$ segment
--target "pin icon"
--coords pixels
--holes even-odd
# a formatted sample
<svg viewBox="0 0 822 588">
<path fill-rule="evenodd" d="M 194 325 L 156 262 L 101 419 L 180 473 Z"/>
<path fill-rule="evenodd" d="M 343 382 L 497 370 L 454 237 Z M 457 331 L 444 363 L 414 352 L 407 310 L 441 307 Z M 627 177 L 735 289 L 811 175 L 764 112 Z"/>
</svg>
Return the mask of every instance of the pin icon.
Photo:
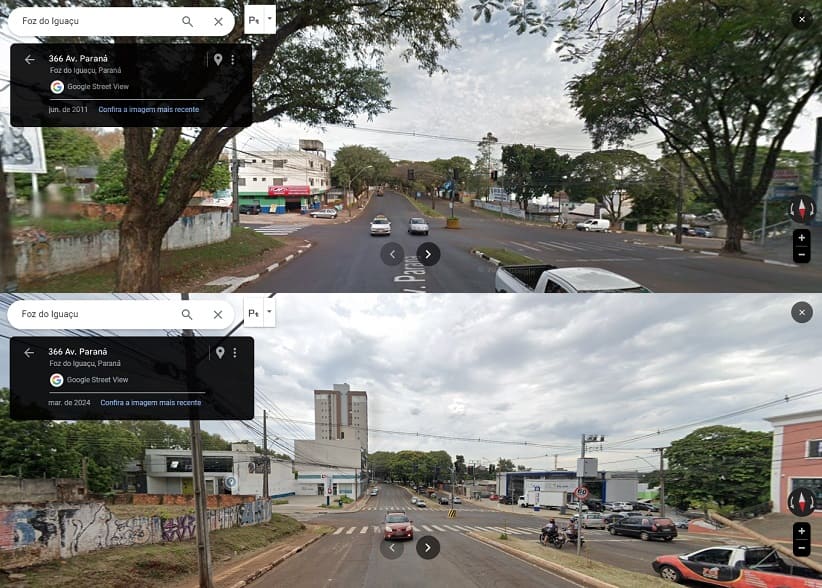
<svg viewBox="0 0 822 588">
<path fill-rule="evenodd" d="M 219 53 L 218 53 L 214 55 L 213 59 L 217 66 L 221 66 L 220 65 L 223 59 L 222 55 Z"/>
<path fill-rule="evenodd" d="M 225 351 L 224 347 L 220 346 L 216 347 L 215 352 L 218 357 L 218 359 L 222 359 L 223 355 L 224 355 Z"/>
</svg>

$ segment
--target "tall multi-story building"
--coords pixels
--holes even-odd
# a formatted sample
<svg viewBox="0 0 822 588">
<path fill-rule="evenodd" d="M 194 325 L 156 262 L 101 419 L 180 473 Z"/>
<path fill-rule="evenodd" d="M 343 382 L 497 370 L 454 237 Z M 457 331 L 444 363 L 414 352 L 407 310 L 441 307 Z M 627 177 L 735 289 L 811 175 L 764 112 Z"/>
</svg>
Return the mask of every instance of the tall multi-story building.
<svg viewBox="0 0 822 588">
<path fill-rule="evenodd" d="M 367 453 L 368 449 L 368 430 L 367 395 L 365 391 L 357 391 L 351 390 L 349 384 L 334 384 L 332 390 L 314 390 L 315 408 L 315 440 L 336 440 L 345 439 L 347 435 L 354 435 L 359 442 L 362 449 Z"/>
</svg>

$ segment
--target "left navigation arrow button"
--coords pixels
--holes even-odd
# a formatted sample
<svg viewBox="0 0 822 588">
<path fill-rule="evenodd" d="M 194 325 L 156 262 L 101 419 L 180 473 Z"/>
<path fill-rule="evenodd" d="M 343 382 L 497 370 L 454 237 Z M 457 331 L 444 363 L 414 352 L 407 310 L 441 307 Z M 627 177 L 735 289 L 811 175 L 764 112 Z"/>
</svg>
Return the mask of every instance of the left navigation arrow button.
<svg viewBox="0 0 822 588">
<path fill-rule="evenodd" d="M 35 354 L 30 348 L 25 348 L 27 349 L 23 352 L 26 357 L 29 358 Z"/>
</svg>

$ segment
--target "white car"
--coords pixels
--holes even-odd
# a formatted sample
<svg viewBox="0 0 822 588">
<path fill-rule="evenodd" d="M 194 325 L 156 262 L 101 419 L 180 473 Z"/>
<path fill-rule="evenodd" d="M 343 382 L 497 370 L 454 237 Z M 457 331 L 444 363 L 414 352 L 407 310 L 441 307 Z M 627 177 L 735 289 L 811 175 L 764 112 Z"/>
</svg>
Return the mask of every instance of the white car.
<svg viewBox="0 0 822 588">
<path fill-rule="evenodd" d="M 411 499 L 411 503 L 413 504 L 417 504 L 417 500 L 418 501 L 416 497 L 412 497 Z"/>
<path fill-rule="evenodd" d="M 371 496 L 376 496 L 378 495 L 378 491 L 376 489 L 372 489 L 370 493 Z"/>
<path fill-rule="evenodd" d="M 593 528 L 605 529 L 607 526 L 601 513 L 593 512 L 584 512 L 582 515 L 582 529 Z M 578 517 L 576 515 L 570 519 L 573 521 Z"/>
<path fill-rule="evenodd" d="M 418 217 L 414 217 L 409 220 L 408 233 L 411 234 L 418 234 L 429 235 L 429 226 L 425 220 L 425 219 Z"/>
<path fill-rule="evenodd" d="M 571 502 L 566 505 L 568 509 L 575 510 L 579 510 L 581 506 L 581 511 L 585 512 L 589 510 L 589 508 L 587 505 L 579 503 L 580 502 Z"/>
<path fill-rule="evenodd" d="M 337 210 L 333 208 L 325 208 L 327 209 L 316 210 L 311 212 L 309 216 L 316 218 L 333 218 L 331 219 L 337 218 L 338 214 Z"/>
<path fill-rule="evenodd" d="M 610 230 L 610 221 L 606 219 L 589 219 L 587 220 L 576 224 L 576 229 L 582 231 L 600 231 L 605 232 Z"/>
<path fill-rule="evenodd" d="M 453 500 L 453 503 L 456 504 L 462 504 L 461 498 L 456 496 L 455 496 Z"/>
<path fill-rule="evenodd" d="M 614 502 L 612 510 L 615 511 L 633 511 L 633 505 L 628 502 Z"/>
<path fill-rule="evenodd" d="M 373 219 L 370 225 L 370 233 L 372 236 L 379 235 L 391 235 L 391 224 L 389 219 L 383 215 L 379 215 Z"/>
</svg>

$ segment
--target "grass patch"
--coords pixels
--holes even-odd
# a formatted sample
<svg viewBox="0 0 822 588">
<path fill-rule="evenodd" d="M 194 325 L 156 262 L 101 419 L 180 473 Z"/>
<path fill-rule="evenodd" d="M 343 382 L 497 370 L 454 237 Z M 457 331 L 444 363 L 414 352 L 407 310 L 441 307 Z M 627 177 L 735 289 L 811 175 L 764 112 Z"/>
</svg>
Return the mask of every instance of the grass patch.
<svg viewBox="0 0 822 588">
<path fill-rule="evenodd" d="M 541 558 L 548 561 L 587 575 L 617 586 L 630 586 L 634 588 L 657 588 L 670 587 L 670 583 L 664 581 L 660 578 L 652 575 L 629 571 L 590 559 L 584 553 L 587 548 L 583 547 L 583 555 L 578 557 L 574 552 L 545 547 L 534 541 L 529 541 L 513 538 L 508 540 L 510 547 Z M 479 533 L 484 536 L 493 539 L 493 533 Z"/>
<path fill-rule="evenodd" d="M 422 214 L 429 217 L 436 218 L 444 218 L 444 215 L 438 212 L 424 203 L 431 199 L 421 198 L 417 200 L 411 197 L 406 194 L 404 194 L 407 200 Z"/>
<path fill-rule="evenodd" d="M 518 265 L 537 264 L 541 263 L 540 261 L 519 253 L 502 248 L 475 248 L 479 251 L 503 263 L 503 265 Z"/>
<path fill-rule="evenodd" d="M 105 221 L 101 219 L 85 218 L 77 218 L 45 217 L 39 219 L 28 217 L 17 217 L 12 219 L 12 225 L 13 229 L 21 229 L 27 227 L 38 228 L 55 237 L 62 236 L 78 236 L 98 233 L 104 230 L 112 229 L 116 229 L 119 223 L 116 221 Z"/>
<path fill-rule="evenodd" d="M 85 555 L 31 567 L 22 572 L 26 575 L 25 585 L 29 588 L 48 588 L 86 586 L 104 586 L 112 588 L 155 588 L 179 582 L 182 576 L 197 573 L 197 554 L 195 541 L 169 543 L 107 549 Z M 210 532 L 212 560 L 218 562 L 267 546 L 279 539 L 301 531 L 305 526 L 292 518 L 274 513 L 270 522 L 257 525 Z"/>
<path fill-rule="evenodd" d="M 283 246 L 283 242 L 242 227 L 233 227 L 231 238 L 224 242 L 183 250 L 165 251 L 161 253 L 161 286 L 164 292 L 190 291 L 193 287 L 198 291 L 203 291 L 201 284 L 241 265 L 255 262 L 262 256 Z M 30 281 L 21 281 L 20 291 L 53 292 L 111 292 L 115 290 L 116 261 L 90 269 L 40 280 Z"/>
<path fill-rule="evenodd" d="M 153 517 L 172 518 L 195 513 L 195 509 L 193 506 L 177 505 L 134 505 L 126 504 L 120 505 L 114 504 L 110 504 L 106 507 L 111 511 L 113 515 L 119 519 L 124 519 L 140 517 Z"/>
<path fill-rule="evenodd" d="M 290 502 L 286 499 L 275 499 L 271 501 L 272 505 L 282 505 L 287 504 Z"/>
</svg>

